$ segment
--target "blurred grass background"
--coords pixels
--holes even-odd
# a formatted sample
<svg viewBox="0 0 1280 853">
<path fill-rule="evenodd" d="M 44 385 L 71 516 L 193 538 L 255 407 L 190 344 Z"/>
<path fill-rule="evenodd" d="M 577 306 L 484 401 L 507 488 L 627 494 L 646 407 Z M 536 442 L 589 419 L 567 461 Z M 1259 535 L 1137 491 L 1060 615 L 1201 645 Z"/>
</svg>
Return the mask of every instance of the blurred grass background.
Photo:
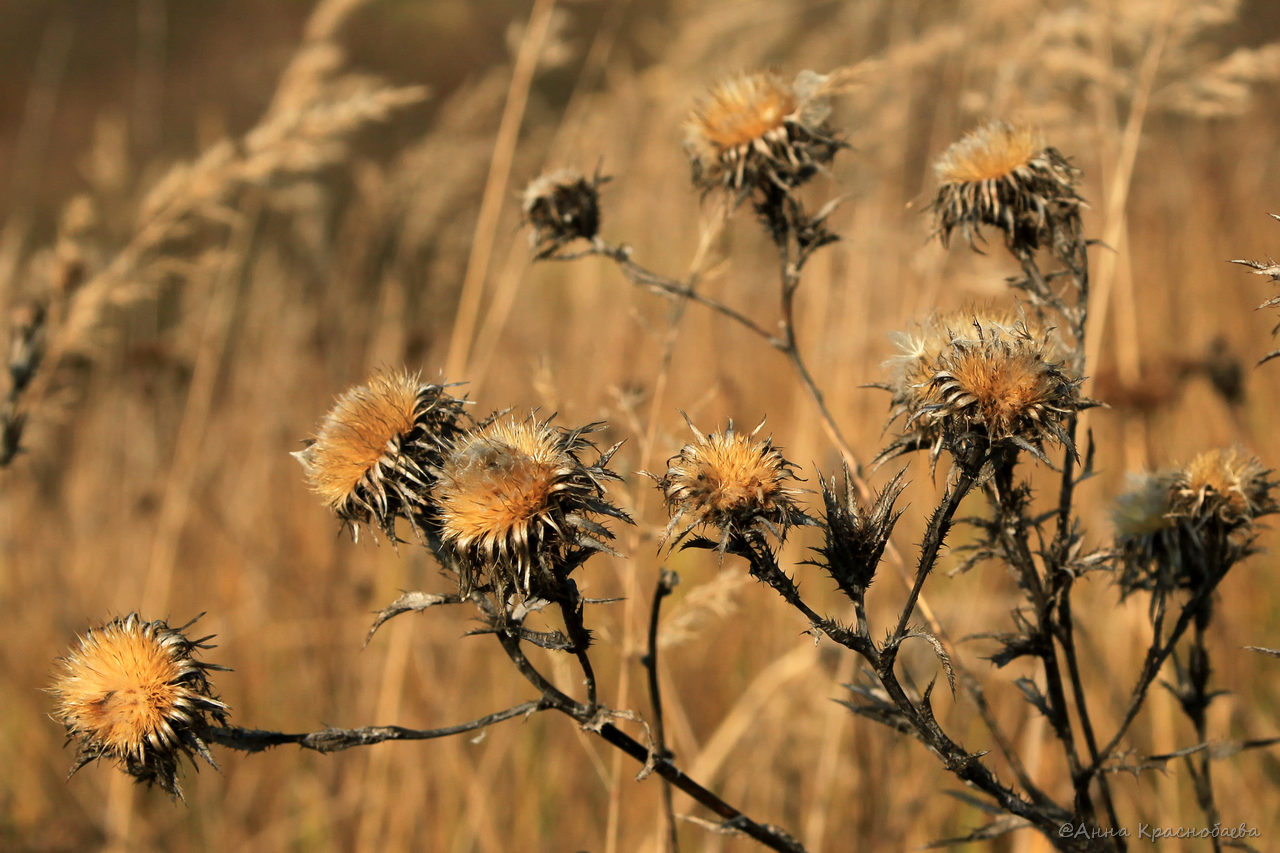
<svg viewBox="0 0 1280 853">
<path fill-rule="evenodd" d="M 41 687 L 77 631 L 133 610 L 218 634 L 219 689 L 239 725 L 288 730 L 389 723 L 425 728 L 459 722 L 530 698 L 531 692 L 461 610 L 397 619 L 361 650 L 371 613 L 406 588 L 442 588 L 421 549 L 353 545 L 307 491 L 291 458 L 337 393 L 386 364 L 465 381 L 478 410 L 540 408 L 571 424 L 607 417 L 627 482 L 615 492 L 641 523 L 620 535 L 627 560 L 598 559 L 582 573 L 587 595 L 628 597 L 593 614 L 603 695 L 613 706 L 647 712 L 638 659 L 664 518 L 643 470 L 656 470 L 686 439 L 680 409 L 704 429 L 761 420 L 811 480 L 839 464 L 809 401 L 780 355 L 695 305 L 673 329 L 669 304 L 631 287 L 603 260 L 530 266 L 515 194 L 545 166 L 604 167 L 604 236 L 632 244 L 641 263 L 682 275 L 714 210 L 690 189 L 680 126 L 693 100 L 721 74 L 762 67 L 823 71 L 871 59 L 864 85 L 837 102 L 833 120 L 853 146 L 811 191 L 816 199 L 848 195 L 831 222 L 844 239 L 809 264 L 799 300 L 802 346 L 837 418 L 864 460 L 880 448 L 887 399 L 869 388 L 893 350 L 887 335 L 934 309 L 1008 298 L 1009 260 L 929 242 L 930 161 L 984 117 L 1033 122 L 1084 170 L 1088 232 L 1109 244 L 1094 250 L 1094 393 L 1112 406 L 1090 414 L 1100 475 L 1081 489 L 1081 513 L 1097 546 L 1111 535 L 1105 507 L 1128 471 L 1180 462 L 1206 447 L 1239 442 L 1273 466 L 1280 367 L 1250 367 L 1272 345 L 1264 282 L 1225 262 L 1280 252 L 1280 150 L 1277 146 L 1280 10 L 1266 2 L 638 2 L 352 0 L 195 3 L 3 0 L 0 36 L 0 308 L 50 304 L 50 357 L 27 401 L 26 451 L 0 477 L 0 848 L 16 850 L 660 850 L 659 786 L 557 717 L 500 725 L 479 738 L 389 745 L 328 756 L 282 750 L 254 757 L 219 751 L 220 771 L 187 775 L 185 807 L 97 765 L 65 781 L 70 758 Z M 981 813 L 936 791 L 957 787 L 921 747 L 852 717 L 838 705 L 852 663 L 802 634 L 804 623 L 730 561 L 674 555 L 683 582 L 666 610 L 665 680 L 672 743 L 683 767 L 757 819 L 785 826 L 814 850 L 907 850 L 984 822 Z M 1280 724 L 1277 664 L 1240 646 L 1279 646 L 1274 556 L 1263 553 L 1223 584 L 1216 628 L 1214 732 L 1224 739 L 1271 736 Z M 1148 639 L 1146 609 L 1095 576 L 1079 603 L 1099 730 L 1113 725 Z M 772 325 L 776 302 L 775 258 L 745 212 L 716 237 L 706 290 Z M 1003 628 L 1017 596 L 1003 568 L 989 564 L 960 577 L 936 576 L 925 593 L 952 639 Z M 1215 775 L 1224 821 L 1280 838 L 1275 754 L 1251 751 L 1223 762 Z M 1030 671 L 992 670 L 976 640 L 958 647 L 1050 792 L 1065 791 L 1057 751 L 1011 682 Z M 1174 772 L 1118 778 L 1120 814 L 1158 825 L 1199 825 L 1188 780 Z M 1189 746 L 1194 735 L 1163 692 L 1155 694 L 1131 736 L 1135 756 Z M 910 505 L 895 541 L 908 556 L 937 488 L 921 459 L 912 461 Z M 974 752 L 992 746 L 965 699 L 937 696 L 940 719 Z M 1208 380 L 1207 365 L 1244 365 L 1244 397 L 1229 403 Z M 881 625 L 902 598 L 902 583 L 887 565 L 870 598 Z M 681 831 L 686 850 L 752 850 L 690 824 Z M 799 582 L 836 614 L 841 606 L 814 569 L 799 567 Z M 1021 832 L 994 849 L 1045 850 L 1045 842 Z M 922 684 L 937 668 L 923 652 L 906 663 Z M 786 553 L 798 561 L 812 542 L 800 535 Z M 545 661 L 573 689 L 569 667 Z"/>
</svg>

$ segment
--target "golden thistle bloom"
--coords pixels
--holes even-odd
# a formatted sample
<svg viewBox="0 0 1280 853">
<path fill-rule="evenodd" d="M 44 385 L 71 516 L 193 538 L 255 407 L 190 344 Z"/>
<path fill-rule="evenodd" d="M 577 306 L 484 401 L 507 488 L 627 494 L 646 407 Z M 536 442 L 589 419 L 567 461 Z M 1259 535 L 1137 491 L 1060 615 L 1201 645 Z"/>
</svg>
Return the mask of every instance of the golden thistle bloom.
<svg viewBox="0 0 1280 853">
<path fill-rule="evenodd" d="M 502 418 L 458 437 L 443 456 L 432 498 L 438 509 L 438 527 L 442 542 L 458 556 L 461 588 L 464 593 L 488 579 L 502 595 L 512 589 L 545 598 L 589 550 L 611 551 L 606 542 L 614 537 L 595 517 L 608 516 L 629 522 L 628 515 L 605 500 L 604 480 L 621 479 L 605 466 L 619 445 L 615 445 L 589 465 L 580 460 L 580 453 L 595 447 L 585 436 L 604 427 L 596 422 L 575 430 L 558 429 L 543 421 Z"/>
<path fill-rule="evenodd" d="M 697 527 L 714 528 L 719 534 L 719 549 L 722 553 L 734 537 L 759 529 L 767 530 L 781 541 L 790 527 L 809 521 L 794 501 L 801 492 L 792 485 L 796 480 L 794 467 L 772 443 L 772 438 L 757 439 L 764 422 L 748 435 L 737 434 L 731 420 L 724 431 L 705 434 L 689 423 L 697 439 L 668 460 L 668 471 L 661 477 L 653 477 L 662 491 L 671 517 L 663 536 L 663 543 L 679 544 Z"/>
<path fill-rule="evenodd" d="M 1173 488 L 1171 512 L 1198 527 L 1210 522 L 1218 522 L 1229 530 L 1250 524 L 1257 517 L 1275 510 L 1271 495 L 1272 482 L 1268 479 L 1268 472 L 1257 459 L 1247 456 L 1239 448 L 1211 450 L 1200 454 L 1178 472 Z"/>
<path fill-rule="evenodd" d="M 1008 315 L 970 316 L 966 325 L 959 314 L 938 317 L 925 324 L 918 336 L 901 336 L 899 345 L 904 354 L 890 362 L 895 376 L 886 387 L 893 393 L 891 420 L 905 416 L 904 434 L 880 455 L 882 460 L 909 450 L 929 447 L 934 460 L 944 445 L 955 446 L 975 438 L 990 444 L 1007 441 L 1044 459 L 1042 447 L 1048 440 L 1068 444 L 1070 439 L 1063 425 L 1069 413 L 1094 405 L 1079 395 L 1080 380 L 1054 359 L 1059 347 L 1049 332 L 1036 333 L 1026 321 Z"/>
<path fill-rule="evenodd" d="M 842 146 L 825 123 L 830 109 L 821 89 L 825 78 L 812 72 L 802 72 L 790 86 L 775 74 L 763 72 L 733 76 L 717 83 L 695 107 L 686 123 L 686 145 L 692 162 L 694 184 L 705 191 L 723 187 L 736 193 L 768 185 L 786 191 L 803 183 L 830 161 Z"/>
<path fill-rule="evenodd" d="M 598 232 L 600 221 L 600 212 L 598 187 L 609 179 L 598 174 L 589 179 L 573 169 L 564 169 L 543 174 L 531 181 L 522 193 L 522 210 L 524 222 L 530 226 L 530 243 L 537 259 L 550 257 L 567 244 L 577 239 L 593 240 Z"/>
<path fill-rule="evenodd" d="M 418 375 L 401 370 L 376 373 L 366 384 L 351 388 L 340 396 L 304 449 L 293 454 L 303 466 L 307 481 L 330 509 L 352 528 L 353 536 L 358 536 L 359 524 L 376 525 L 389 539 L 395 540 L 395 517 L 404 516 L 419 531 L 419 517 L 426 511 L 425 496 L 432 481 L 429 468 L 439 461 L 439 445 L 461 432 L 462 403 L 447 394 L 442 386 L 423 383 Z"/>
<path fill-rule="evenodd" d="M 979 127 L 950 147 L 934 165 L 940 184 L 933 205 L 937 231 L 944 246 L 948 245 L 953 231 L 959 228 L 971 247 L 983 224 L 1000 229 L 1011 252 L 1028 252 L 1048 244 L 1063 258 L 1079 243 L 1081 199 L 1075 188 L 1080 172 L 1055 149 L 1045 146 L 1038 132 L 995 121 Z"/>
<path fill-rule="evenodd" d="M 57 700 L 53 717 L 65 726 L 69 739 L 78 743 L 78 755 L 72 773 L 94 760 L 107 757 L 140 782 L 155 783 L 174 796 L 182 796 L 177 780 L 180 755 L 193 761 L 196 753 L 215 766 L 203 737 L 212 720 L 224 725 L 228 707 L 214 697 L 205 671 L 220 667 L 194 659 L 195 650 L 209 648 L 208 637 L 192 640 L 181 633 L 189 625 L 175 630 L 162 621 L 145 622 L 135 613 L 88 631 L 69 655 L 58 662 L 60 670 L 50 690 Z"/>
</svg>

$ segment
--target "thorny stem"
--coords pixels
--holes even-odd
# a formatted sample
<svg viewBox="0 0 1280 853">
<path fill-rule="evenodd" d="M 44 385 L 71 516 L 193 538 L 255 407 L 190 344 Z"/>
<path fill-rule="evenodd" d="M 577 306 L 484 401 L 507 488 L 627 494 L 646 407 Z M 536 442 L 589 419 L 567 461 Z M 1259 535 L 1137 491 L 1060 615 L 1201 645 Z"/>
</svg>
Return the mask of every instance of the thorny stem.
<svg viewBox="0 0 1280 853">
<path fill-rule="evenodd" d="M 434 729 L 420 730 L 396 726 L 371 726 L 354 729 L 328 728 L 320 731 L 304 733 L 286 733 L 237 727 L 217 727 L 209 729 L 202 734 L 206 740 L 233 749 L 249 753 L 259 752 L 280 745 L 295 744 L 301 748 L 326 753 L 391 741 L 423 740 L 441 738 L 485 728 L 493 724 L 518 717 L 525 717 L 555 706 L 545 697 L 539 700 L 522 703 L 511 708 L 481 717 L 468 722 Z"/>
<path fill-rule="evenodd" d="M 1054 603 L 1058 596 L 1066 594 L 1070 591 L 1053 589 L 1062 574 L 1042 579 L 1027 540 L 1027 534 L 1032 522 L 1026 515 L 1025 500 L 1013 483 L 1017 452 L 1011 448 L 1000 448 L 993 455 L 992 491 L 1002 555 L 1017 572 L 1034 610 L 1034 624 L 1028 624 L 1026 629 L 1043 667 L 1047 694 L 1047 716 L 1060 743 L 1075 786 L 1074 801 L 1076 812 L 1080 817 L 1093 820 L 1094 811 L 1087 784 L 1078 784 L 1083 777 L 1083 770 L 1077 749 L 1056 644 Z"/>
<path fill-rule="evenodd" d="M 1079 843 L 1074 839 L 1063 840 L 1058 832 L 1073 819 L 1026 778 L 1026 786 L 1032 801 L 1025 800 L 1011 789 L 1000 783 L 978 757 L 967 752 L 941 729 L 930 711 L 925 711 L 906 694 L 893 670 L 893 661 L 899 644 L 890 639 L 881 652 L 867 639 L 864 616 L 859 615 L 860 627 L 851 632 L 832 620 L 821 617 L 804 602 L 794 584 L 778 566 L 770 549 L 756 537 L 741 534 L 730 544 L 730 551 L 750 560 L 752 574 L 767 583 L 809 620 L 811 625 L 836 642 L 860 654 L 873 668 L 889 696 L 923 742 L 942 758 L 946 769 L 988 794 L 1010 813 L 1023 818 L 1036 827 L 1062 850 L 1087 850 L 1106 849 L 1101 843 Z M 938 544 L 945 539 L 944 523 L 937 511 L 930 530 L 937 530 Z M 952 492 L 967 491 L 972 485 L 973 476 L 969 475 L 967 486 L 953 488 Z M 962 494 L 950 506 L 948 517 L 953 516 Z M 1019 778 L 1027 777 L 1024 769 Z"/>
<path fill-rule="evenodd" d="M 495 635 L 504 651 L 519 671 L 541 694 L 547 706 L 572 718 L 586 731 L 593 732 L 615 747 L 632 757 L 721 818 L 726 829 L 740 831 L 769 848 L 784 853 L 804 853 L 804 847 L 783 830 L 772 825 L 757 823 L 688 776 L 670 760 L 657 754 L 605 720 L 608 711 L 600 706 L 577 702 L 550 682 L 524 654 L 518 629 L 504 622 L 505 617 L 491 601 L 477 593 L 471 597 L 493 625 Z"/>
<path fill-rule="evenodd" d="M 874 646 L 863 634 L 856 630 L 852 631 L 833 620 L 822 616 L 812 609 L 802 598 L 794 582 L 780 567 L 773 552 L 758 531 L 753 530 L 748 532 L 735 534 L 731 539 L 728 551 L 747 559 L 751 567 L 751 574 L 771 587 L 789 604 L 801 612 L 809 621 L 812 630 L 819 631 L 842 646 L 861 653 L 869 652 Z"/>
<path fill-rule="evenodd" d="M 575 656 L 582 670 L 587 690 L 587 704 L 593 713 L 598 704 L 597 682 L 589 655 L 590 635 L 583 622 L 583 601 L 573 581 L 569 580 L 565 583 L 572 595 L 566 600 L 561 600 L 559 604 L 566 628 L 566 634 L 570 643 L 570 649 Z"/>
<path fill-rule="evenodd" d="M 925 581 L 933 569 L 959 506 L 974 484 L 983 461 L 981 452 L 973 449 L 965 457 L 956 459 L 956 480 L 949 484 L 941 502 L 930 517 L 924 539 L 921 544 L 915 579 L 886 649 L 890 671 L 900 642 L 908 632 L 908 627 Z"/>
<path fill-rule="evenodd" d="M 737 310 L 713 298 L 705 296 L 694 289 L 687 283 L 672 279 L 651 271 L 632 260 L 630 247 L 623 245 L 612 245 L 596 237 L 589 251 L 572 255 L 554 255 L 548 259 L 563 260 L 572 260 L 585 255 L 598 255 L 614 261 L 627 279 L 636 285 L 667 296 L 693 301 L 727 317 L 757 335 L 772 342 L 773 336 L 765 329 Z"/>
<path fill-rule="evenodd" d="M 1210 671 L 1208 652 L 1205 642 L 1205 633 L 1208 626 L 1211 602 L 1205 600 L 1195 621 L 1195 631 L 1189 656 L 1188 673 L 1190 694 L 1189 705 L 1183 705 L 1194 725 L 1198 744 L 1208 744 L 1208 735 L 1206 709 L 1213 696 L 1206 690 Z M 1196 768 L 1197 756 L 1187 756 L 1186 761 L 1191 774 L 1196 798 L 1208 825 L 1217 825 L 1220 821 L 1220 814 L 1216 804 L 1212 783 L 1210 750 L 1201 750 Z M 1221 850 L 1220 838 L 1213 837 L 1213 848 L 1215 852 Z"/>
<path fill-rule="evenodd" d="M 673 757 L 666 744 L 664 719 L 658 668 L 658 638 L 659 616 L 662 602 L 673 590 L 680 577 L 671 570 L 663 569 L 655 586 L 648 629 L 648 650 L 642 662 L 648 673 L 648 684 L 651 700 L 656 759 L 669 760 Z M 663 805 L 668 831 L 669 850 L 673 853 L 679 853 L 678 834 L 670 782 L 663 779 Z"/>
<path fill-rule="evenodd" d="M 610 723 L 602 721 L 602 709 L 589 707 L 572 699 L 549 682 L 532 664 L 523 653 L 518 636 L 510 632 L 498 631 L 497 636 L 504 650 L 523 676 L 541 692 L 549 707 L 575 719 L 586 731 L 591 731 L 654 771 L 662 778 L 722 818 L 726 828 L 741 831 L 769 848 L 787 853 L 803 853 L 804 848 L 780 828 L 755 822 L 689 777 L 668 759 L 657 755 Z"/>
<path fill-rule="evenodd" d="M 862 642 L 861 633 L 843 628 L 833 621 L 819 616 L 801 599 L 795 585 L 778 566 L 771 551 L 755 537 L 740 535 L 730 544 L 730 551 L 750 560 L 753 575 L 765 581 L 810 620 L 811 625 L 835 641 L 858 653 L 872 666 L 888 695 L 919 738 L 942 759 L 946 769 L 990 796 L 1006 811 L 1024 819 L 1036 827 L 1061 850 L 1107 850 L 1106 845 L 1096 839 L 1082 840 L 1060 836 L 1059 830 L 1073 820 L 1073 816 L 1054 803 L 1034 786 L 1029 786 L 1031 802 L 1001 783 L 977 756 L 968 752 L 945 733 L 926 706 L 922 707 L 907 694 L 893 670 L 893 661 L 900 643 L 890 639 L 881 650 L 869 642 Z M 940 507 L 934 518 L 939 542 L 945 537 Z M 971 476 L 964 492 L 973 484 Z M 949 494 L 961 491 L 953 486 Z M 952 505 L 949 515 L 953 515 L 956 507 Z"/>
<path fill-rule="evenodd" d="M 1077 717 L 1093 765 L 1099 762 L 1097 740 L 1083 687 L 1071 613 L 1070 596 L 1073 579 L 1067 564 L 1073 536 L 1071 515 L 1076 479 L 1078 413 L 1072 412 L 1067 417 L 1065 428 L 1068 440 L 1063 456 L 1058 502 L 1056 531 L 1046 562 L 1046 579 L 1054 589 L 1058 607 L 1057 618 L 1041 606 L 1037 607 L 1038 627 L 1045 642 L 1044 661 L 1051 702 L 1062 715 L 1065 728 L 1064 748 L 1067 752 L 1076 791 L 1077 807 L 1085 814 L 1092 812 L 1088 790 L 1093 773 L 1081 767 L 1072 743 L 1071 725 L 1066 716 L 1061 667 L 1058 663 L 1054 639 L 1060 644 L 1072 688 Z M 1088 318 L 1089 280 L 1087 243 L 1077 238 L 1069 257 L 1059 257 L 1071 277 L 1075 296 L 1074 305 L 1054 293 L 1030 250 L 1011 250 L 1026 275 L 1026 286 L 1037 306 L 1048 304 L 1067 322 L 1076 359 L 1075 370 L 1082 374 L 1086 366 L 1083 362 Z M 1120 826 L 1108 780 L 1103 775 L 1098 777 L 1100 795 L 1111 827 Z M 1116 842 L 1121 850 L 1127 848 L 1124 839 L 1118 836 Z"/>
</svg>

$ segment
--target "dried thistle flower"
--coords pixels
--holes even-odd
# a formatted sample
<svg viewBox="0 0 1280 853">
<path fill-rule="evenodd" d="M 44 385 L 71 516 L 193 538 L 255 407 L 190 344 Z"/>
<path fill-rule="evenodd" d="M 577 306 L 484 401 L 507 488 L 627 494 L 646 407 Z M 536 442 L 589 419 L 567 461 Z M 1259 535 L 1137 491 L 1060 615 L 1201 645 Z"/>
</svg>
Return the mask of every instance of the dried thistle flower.
<svg viewBox="0 0 1280 853">
<path fill-rule="evenodd" d="M 1180 584 L 1175 578 L 1182 573 L 1176 569 L 1182 559 L 1177 522 L 1171 515 L 1173 490 L 1178 474 L 1173 471 L 1161 471 L 1152 473 L 1130 474 L 1128 488 L 1115 498 L 1112 507 L 1112 520 L 1115 530 L 1120 569 L 1119 583 L 1125 595 L 1139 589 L 1174 589 Z"/>
<path fill-rule="evenodd" d="M 685 127 L 694 184 L 705 192 L 722 187 L 736 194 L 756 188 L 773 188 L 786 192 L 808 180 L 844 146 L 825 123 L 830 111 L 823 85 L 827 78 L 812 72 L 802 72 L 791 85 L 769 71 L 730 76 L 712 87 L 705 98 L 695 105 Z"/>
<path fill-rule="evenodd" d="M 1274 483 L 1267 478 L 1269 473 L 1256 458 L 1248 456 L 1238 448 L 1208 450 L 1196 457 L 1178 473 L 1172 494 L 1171 513 L 1199 528 L 1209 523 L 1217 523 L 1230 530 L 1246 526 L 1259 516 L 1273 512 L 1276 508 L 1270 494 Z"/>
<path fill-rule="evenodd" d="M 791 485 L 796 481 L 795 468 L 772 443 L 772 438 L 757 438 L 764 421 L 748 435 L 737 434 L 731 420 L 724 431 L 704 434 L 685 418 L 697 438 L 668 460 L 668 470 L 661 478 L 650 474 L 661 489 L 671 518 L 663 534 L 663 541 L 673 547 L 683 541 L 697 527 L 711 528 L 719 533 L 718 549 L 723 553 L 733 538 L 764 530 L 781 541 L 792 526 L 808 523 L 809 519 L 796 505 L 795 500 L 801 491 Z"/>
<path fill-rule="evenodd" d="M 945 151 L 934 166 L 940 183 L 933 205 L 937 232 L 944 246 L 948 245 L 953 231 L 958 228 L 972 247 L 982 225 L 1000 229 L 1010 250 L 1017 254 L 1027 254 L 1046 244 L 1064 259 L 1081 243 L 1080 209 L 1083 203 L 1075 188 L 1081 172 L 1054 148 L 1046 147 L 1038 132 L 994 120 L 974 130 Z"/>
<path fill-rule="evenodd" d="M 293 454 L 303 466 L 307 481 L 328 507 L 358 535 L 360 523 L 377 528 L 395 542 L 395 518 L 404 516 L 421 536 L 421 520 L 431 514 L 425 497 L 433 481 L 430 471 L 440 461 L 440 446 L 461 432 L 462 402 L 447 394 L 443 386 L 424 383 L 418 374 L 400 370 L 376 372 L 367 383 L 347 390 L 338 399 L 304 449 Z"/>
<path fill-rule="evenodd" d="M 197 753 L 216 768 L 203 737 L 213 722 L 225 724 L 228 707 L 214 696 L 206 671 L 224 668 L 195 659 L 196 650 L 210 648 L 207 637 L 191 640 L 182 633 L 191 623 L 174 630 L 162 621 L 145 621 L 133 613 L 87 632 L 68 656 L 59 660 L 59 672 L 50 690 L 56 701 L 53 717 L 65 726 L 69 740 L 77 742 L 78 752 L 71 774 L 96 759 L 108 758 L 141 783 L 158 784 L 171 795 L 182 797 L 177 777 L 182 755 L 193 761 Z"/>
<path fill-rule="evenodd" d="M 584 463 L 579 455 L 595 446 L 586 436 L 603 428 L 604 423 L 595 423 L 573 430 L 554 427 L 546 420 L 501 418 L 458 437 L 447 450 L 438 469 L 438 481 L 431 495 L 438 509 L 438 527 L 443 544 L 459 557 L 461 589 L 465 592 L 486 581 L 493 583 L 503 598 L 511 589 L 549 599 L 559 583 L 592 551 L 612 552 L 607 543 L 614 536 L 597 518 L 606 516 L 630 522 L 628 515 L 605 499 L 604 481 L 621 479 L 606 466 L 620 444 L 604 452 L 591 464 Z"/>
<path fill-rule="evenodd" d="M 1113 513 L 1120 570 L 1119 583 L 1126 594 L 1139 589 L 1154 592 L 1153 604 L 1165 594 L 1178 589 L 1198 589 L 1207 582 L 1214 581 L 1235 563 L 1251 554 L 1256 519 L 1277 509 L 1271 493 L 1275 485 L 1259 462 L 1237 449 L 1217 449 L 1202 453 L 1182 468 L 1134 476 L 1128 490 L 1116 498 Z"/>
<path fill-rule="evenodd" d="M 610 179 L 597 172 L 590 180 L 574 169 L 563 169 L 546 173 L 532 180 L 522 192 L 522 211 L 524 222 L 530 226 L 530 244 L 537 259 L 544 259 L 553 255 L 566 245 L 577 239 L 593 240 L 597 234 L 600 222 L 600 209 L 598 187 Z"/>
<path fill-rule="evenodd" d="M 990 445 L 1007 441 L 1047 462 L 1042 446 L 1051 440 L 1072 447 L 1064 425 L 1068 414 L 1095 404 L 1079 395 L 1081 379 L 1055 358 L 1061 347 L 1052 334 L 1010 314 L 972 314 L 962 323 L 963 314 L 941 315 L 923 324 L 920 334 L 899 336 L 900 356 L 890 361 L 893 377 L 887 387 L 893 395 L 890 421 L 905 417 L 903 435 L 881 454 L 881 461 L 909 450 L 929 447 L 934 461 L 944 446 L 954 450 L 975 440 Z"/>
</svg>

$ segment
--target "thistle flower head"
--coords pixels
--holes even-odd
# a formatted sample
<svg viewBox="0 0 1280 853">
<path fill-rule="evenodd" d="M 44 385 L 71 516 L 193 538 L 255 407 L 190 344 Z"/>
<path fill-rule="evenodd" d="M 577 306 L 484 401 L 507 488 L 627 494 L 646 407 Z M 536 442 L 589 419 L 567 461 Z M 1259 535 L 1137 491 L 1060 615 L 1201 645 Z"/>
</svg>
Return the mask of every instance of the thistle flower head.
<svg viewBox="0 0 1280 853">
<path fill-rule="evenodd" d="M 605 500 L 604 481 L 620 478 L 606 467 L 617 445 L 589 464 L 580 459 L 584 451 L 596 449 L 586 436 L 604 427 L 597 422 L 572 431 L 552 426 L 547 420 L 501 418 L 457 437 L 443 455 L 432 497 L 438 509 L 438 528 L 443 543 L 459 558 L 461 589 L 466 592 L 487 580 L 502 594 L 512 590 L 550 598 L 557 584 L 591 551 L 611 551 L 606 543 L 614 537 L 599 520 L 602 515 L 630 522 L 628 515 Z"/>
<path fill-rule="evenodd" d="M 697 527 L 711 528 L 719 534 L 719 549 L 723 552 L 734 537 L 763 529 L 781 541 L 792 526 L 809 521 L 794 501 L 801 492 L 792 485 L 796 482 L 795 468 L 772 443 L 772 438 L 758 438 L 764 422 L 748 435 L 736 433 L 731 420 L 724 431 L 702 434 L 690 423 L 696 439 L 668 460 L 668 470 L 663 476 L 654 478 L 663 493 L 670 518 L 662 540 L 674 546 L 682 541 Z"/>
<path fill-rule="evenodd" d="M 717 83 L 693 109 L 686 123 L 686 146 L 692 163 L 694 184 L 705 192 L 722 187 L 736 194 L 769 185 L 785 192 L 805 182 L 832 158 L 842 146 L 825 123 L 830 111 L 822 86 L 825 78 L 812 72 L 802 72 L 791 85 L 773 73 L 759 72 L 731 76 Z"/>
<path fill-rule="evenodd" d="M 461 432 L 462 403 L 445 392 L 443 386 L 423 383 L 418 375 L 401 370 L 378 372 L 365 384 L 351 388 L 340 396 L 304 449 L 293 454 L 303 466 L 307 481 L 328 507 L 358 535 L 359 524 L 375 527 L 395 541 L 395 519 L 403 515 L 418 530 L 422 516 L 429 514 L 425 496 L 431 484 L 430 468 L 439 461 L 440 446 Z"/>
<path fill-rule="evenodd" d="M 609 179 L 596 173 L 590 180 L 574 169 L 562 169 L 545 173 L 531 181 L 522 192 L 521 204 L 524 221 L 530 228 L 530 244 L 537 259 L 544 259 L 553 255 L 566 245 L 578 239 L 592 240 L 598 232 L 600 221 L 600 209 L 598 187 Z"/>
<path fill-rule="evenodd" d="M 1129 475 L 1129 487 L 1114 500 L 1111 514 L 1118 541 L 1122 543 L 1139 543 L 1174 526 L 1172 515 L 1172 489 L 1176 475 L 1172 470 Z"/>
<path fill-rule="evenodd" d="M 181 796 L 177 778 L 181 755 L 193 761 L 196 753 L 215 766 L 203 738 L 212 721 L 224 725 L 228 707 L 214 697 L 206 671 L 221 668 L 195 659 L 196 650 L 208 648 L 207 637 L 193 640 L 163 621 L 146 622 L 134 613 L 87 632 L 73 650 L 59 661 L 57 676 L 49 691 L 55 696 L 54 718 L 65 726 L 69 740 L 77 742 L 78 752 L 72 774 L 91 761 L 107 757 L 140 782 L 159 785 L 172 795 Z"/>
<path fill-rule="evenodd" d="M 1043 445 L 1049 442 L 1071 444 L 1063 425 L 1069 413 L 1093 405 L 1078 392 L 1080 380 L 1055 358 L 1060 347 L 1052 334 L 1009 314 L 972 315 L 963 323 L 961 314 L 943 315 L 926 322 L 918 335 L 899 337 L 900 356 L 890 361 L 892 404 L 891 421 L 904 416 L 904 434 L 881 455 L 882 460 L 912 449 L 929 447 L 934 460 L 944 446 L 952 449 L 976 439 L 989 444 L 1009 442 L 1043 458 Z"/>
<path fill-rule="evenodd" d="M 1214 583 L 1235 563 L 1252 553 L 1256 519 L 1277 509 L 1271 493 L 1275 484 L 1261 464 L 1238 449 L 1216 449 L 1201 454 L 1181 468 L 1131 477 L 1130 488 L 1115 500 L 1113 512 L 1120 571 L 1119 583 L 1126 594 L 1139 589 L 1154 592 L 1153 603 L 1171 591 L 1183 589 L 1197 590 L 1207 583 Z"/>
<path fill-rule="evenodd" d="M 1075 188 L 1080 172 L 1054 148 L 1046 147 L 1038 132 L 996 121 L 982 125 L 951 146 L 934 165 L 940 184 L 933 205 L 937 232 L 945 247 L 958 228 L 972 247 L 982 225 L 993 227 L 1002 232 L 1008 247 L 1016 253 L 1031 252 L 1046 244 L 1064 258 L 1079 244 L 1081 231 L 1079 213 L 1083 203 Z"/>
<path fill-rule="evenodd" d="M 1269 473 L 1256 458 L 1250 457 L 1237 448 L 1211 450 L 1200 454 L 1178 472 L 1171 501 L 1171 512 L 1198 526 L 1213 522 L 1233 529 L 1249 525 L 1259 516 L 1273 512 L 1276 508 L 1270 492 L 1275 483 L 1267 478 Z"/>
</svg>

